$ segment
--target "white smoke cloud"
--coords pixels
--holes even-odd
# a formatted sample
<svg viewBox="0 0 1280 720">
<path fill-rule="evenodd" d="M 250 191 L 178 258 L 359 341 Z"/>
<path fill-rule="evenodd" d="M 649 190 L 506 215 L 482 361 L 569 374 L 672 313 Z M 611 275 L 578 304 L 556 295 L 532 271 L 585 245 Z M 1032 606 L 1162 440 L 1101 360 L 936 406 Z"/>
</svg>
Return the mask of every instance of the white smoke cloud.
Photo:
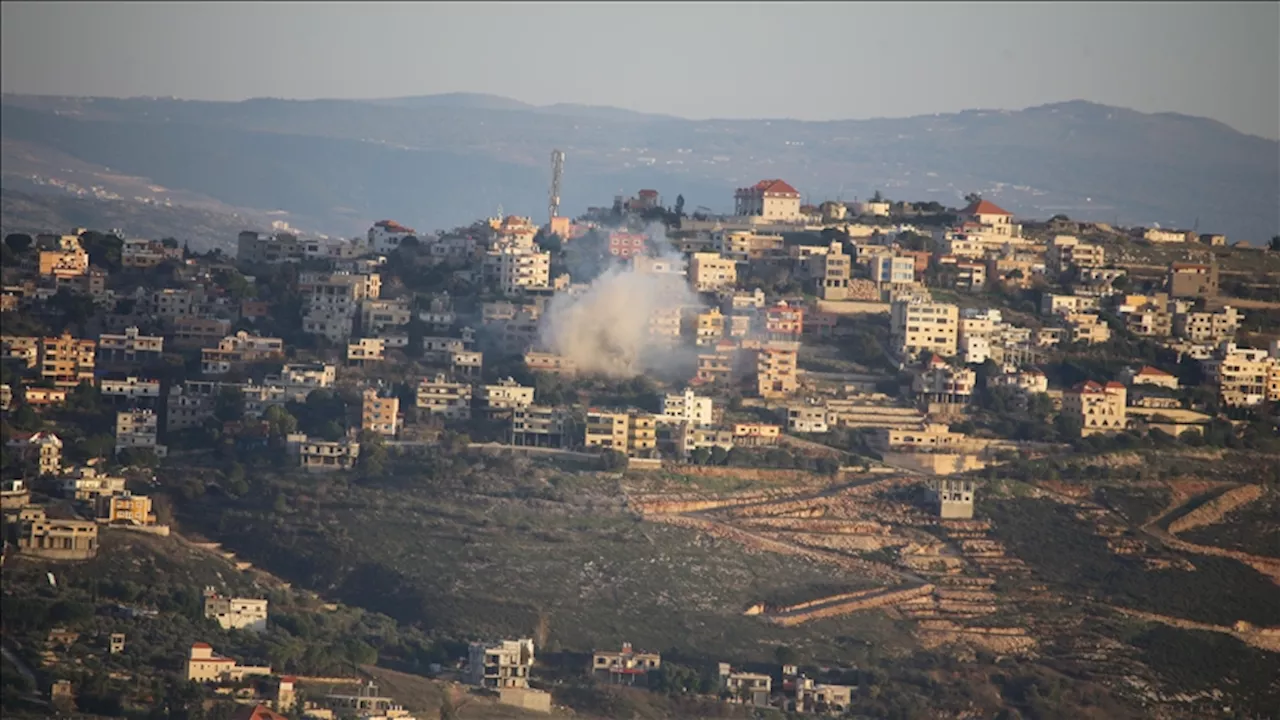
<svg viewBox="0 0 1280 720">
<path fill-rule="evenodd" d="M 645 373 L 670 371 L 687 359 L 688 351 L 654 342 L 650 334 L 650 319 L 656 314 L 690 306 L 701 307 L 701 300 L 689 287 L 683 274 L 639 271 L 616 261 L 581 294 L 558 294 L 548 304 L 540 322 L 540 338 L 545 349 L 573 360 L 581 372 L 623 378 Z M 681 270 L 687 265 L 685 259 L 670 243 L 661 224 L 653 223 L 645 230 L 657 258 L 669 261 Z"/>
</svg>

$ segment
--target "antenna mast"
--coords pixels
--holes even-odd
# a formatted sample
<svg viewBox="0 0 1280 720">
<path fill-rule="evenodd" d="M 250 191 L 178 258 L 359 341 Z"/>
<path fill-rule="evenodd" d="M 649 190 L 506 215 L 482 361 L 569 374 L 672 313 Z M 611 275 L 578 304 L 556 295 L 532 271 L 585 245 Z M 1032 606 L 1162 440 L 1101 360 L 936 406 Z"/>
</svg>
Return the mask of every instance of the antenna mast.
<svg viewBox="0 0 1280 720">
<path fill-rule="evenodd" d="M 565 154 L 560 150 L 556 149 L 551 152 L 552 177 L 549 194 L 549 221 L 557 217 L 560 203 L 561 184 L 563 172 L 564 160 Z"/>
</svg>

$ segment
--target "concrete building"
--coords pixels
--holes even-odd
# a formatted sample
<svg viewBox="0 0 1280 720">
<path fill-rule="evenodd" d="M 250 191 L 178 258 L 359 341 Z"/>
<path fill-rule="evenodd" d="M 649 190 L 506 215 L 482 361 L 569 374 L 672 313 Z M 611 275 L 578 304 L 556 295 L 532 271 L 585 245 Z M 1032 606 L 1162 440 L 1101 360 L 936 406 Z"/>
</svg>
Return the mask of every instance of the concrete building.
<svg viewBox="0 0 1280 720">
<path fill-rule="evenodd" d="M 894 301 L 891 306 L 891 342 L 894 353 L 904 360 L 913 358 L 925 350 L 944 357 L 954 357 L 957 352 L 959 328 L 959 311 L 956 305 L 942 303 L 928 302 L 918 298 Z"/>
<path fill-rule="evenodd" d="M 348 718 L 358 718 L 362 720 L 413 720 L 402 707 L 393 698 L 381 694 L 377 685 L 372 680 L 361 683 L 354 694 L 348 693 L 331 692 L 323 695 L 323 704 L 335 712 L 337 717 Z"/>
<path fill-rule="evenodd" d="M 750 187 L 738 189 L 735 193 L 735 216 L 753 216 L 777 222 L 795 222 L 801 219 L 800 207 L 801 201 L 799 192 L 786 182 L 778 179 L 761 181 Z"/>
<path fill-rule="evenodd" d="M 102 363 L 115 363 L 144 364 L 159 361 L 162 356 L 164 339 L 162 336 L 147 336 L 141 335 L 138 327 L 132 326 L 125 329 L 124 334 L 100 334 L 98 342 L 98 360 Z"/>
<path fill-rule="evenodd" d="M 40 366 L 40 353 L 41 339 L 36 337 L 5 335 L 0 337 L 0 347 L 3 351 L 2 360 L 17 360 L 26 368 L 31 369 Z"/>
<path fill-rule="evenodd" d="M 376 254 L 389 254 L 395 251 L 405 239 L 412 236 L 416 237 L 415 231 L 392 220 L 383 220 L 375 223 L 369 230 L 367 236 L 368 247 Z"/>
<path fill-rule="evenodd" d="M 33 466 L 37 475 L 57 475 L 61 469 L 63 442 L 58 435 L 46 430 L 33 433 L 15 432 L 6 444 L 6 453 L 11 452 L 18 456 L 25 465 Z"/>
<path fill-rule="evenodd" d="M 658 653 L 635 651 L 630 643 L 623 642 L 620 650 L 612 651 L 594 650 L 589 671 L 593 678 L 612 684 L 634 686 L 647 686 L 649 672 L 660 670 L 662 656 Z"/>
<path fill-rule="evenodd" d="M 303 257 L 303 248 L 296 235 L 283 232 L 263 236 L 256 232 L 246 231 L 238 235 L 236 259 L 238 264 L 245 265 L 276 264 L 283 262 L 300 262 Z"/>
<path fill-rule="evenodd" d="M 1045 293 L 1041 295 L 1040 314 L 1045 315 L 1066 315 L 1072 313 L 1078 313 L 1098 310 L 1098 301 L 1095 297 L 1075 295 L 1064 295 Z"/>
<path fill-rule="evenodd" d="M 1005 238 L 1017 238 L 1020 234 L 1018 227 L 1012 223 L 1012 214 L 1006 211 L 987 200 L 978 199 L 967 206 L 958 213 L 958 219 L 964 223 L 972 223 L 980 226 L 982 234 Z"/>
<path fill-rule="evenodd" d="M 1219 277 L 1216 261 L 1207 264 L 1174 262 L 1170 266 L 1167 273 L 1167 289 L 1170 296 L 1174 298 L 1206 298 L 1218 296 L 1219 288 Z"/>
<path fill-rule="evenodd" d="M 509 377 L 496 383 L 480 386 L 480 403 L 483 409 L 492 414 L 509 412 L 516 409 L 530 407 L 534 400 L 535 388 L 523 386 Z"/>
<path fill-rule="evenodd" d="M 305 434 L 296 433 L 288 436 L 287 441 L 290 452 L 297 458 L 301 467 L 309 471 L 324 471 L 345 470 L 354 468 L 358 460 L 361 444 L 350 439 L 335 441 L 327 441 L 307 437 Z"/>
<path fill-rule="evenodd" d="M 44 337 L 39 340 L 39 365 L 41 378 L 52 382 L 56 388 L 73 388 L 82 383 L 93 383 L 96 358 L 96 341 L 76 338 L 65 332 L 61 337 Z"/>
<path fill-rule="evenodd" d="M 660 420 L 673 423 L 684 421 L 690 422 L 695 426 L 708 426 L 714 423 L 714 404 L 711 397 L 697 395 L 692 388 L 686 388 L 682 393 L 666 394 L 662 400 Z"/>
<path fill-rule="evenodd" d="M 257 632 L 265 632 L 267 628 L 268 610 L 269 601 L 265 599 L 232 597 L 223 597 L 212 587 L 206 587 L 204 594 L 204 618 L 215 620 L 223 629 L 242 629 Z"/>
<path fill-rule="evenodd" d="M 1179 382 L 1177 377 L 1165 371 L 1149 366 L 1144 366 L 1138 369 L 1128 368 L 1121 373 L 1121 381 L 1132 388 L 1141 385 L 1146 385 L 1174 390 L 1178 390 Z"/>
<path fill-rule="evenodd" d="M 972 480 L 964 479 L 937 478 L 929 483 L 933 502 L 940 518 L 945 519 L 960 519 L 965 520 L 972 519 L 974 514 L 974 500 L 975 484 Z"/>
<path fill-rule="evenodd" d="M 127 491 L 118 494 L 97 497 L 95 501 L 95 518 L 98 522 L 110 525 L 128 525 L 144 527 L 155 526 L 158 517 L 152 512 L 152 499 L 142 495 L 134 495 Z"/>
<path fill-rule="evenodd" d="M 915 286 L 915 258 L 887 254 L 877 256 L 871 260 L 871 278 L 882 290 L 893 289 L 907 289 Z"/>
<path fill-rule="evenodd" d="M 381 436 L 394 438 L 399 432 L 401 425 L 401 419 L 399 415 L 399 400 L 398 396 L 379 393 L 375 388 L 366 388 L 362 394 L 362 404 L 361 429 Z"/>
<path fill-rule="evenodd" d="M 444 374 L 438 374 L 433 378 L 423 378 L 419 383 L 416 390 L 416 407 L 430 413 L 439 415 L 451 420 L 467 420 L 471 418 L 472 386 L 466 383 L 450 382 Z"/>
<path fill-rule="evenodd" d="M 356 342 L 347 344 L 346 355 L 348 364 L 355 366 L 363 366 L 372 363 L 385 361 L 386 340 L 380 338 L 361 338 Z"/>
<path fill-rule="evenodd" d="M 1208 344 L 1216 344 L 1234 339 L 1245 316 L 1232 306 L 1224 306 L 1219 312 L 1179 312 L 1174 314 L 1172 328 L 1174 336 L 1197 343 Z"/>
<path fill-rule="evenodd" d="M 43 508 L 38 506 L 29 506 L 21 514 L 17 529 L 17 545 L 20 553 L 52 560 L 82 560 L 94 557 L 98 549 L 98 524 L 90 521 L 48 518 Z"/>
<path fill-rule="evenodd" d="M 62 478 L 60 488 L 63 494 L 76 500 L 96 503 L 99 498 L 123 494 L 126 490 L 126 482 L 124 477 L 107 475 L 94 467 L 76 467 L 69 471 L 66 477 Z"/>
<path fill-rule="evenodd" d="M 1118 382 L 1109 382 L 1104 385 L 1091 381 L 1085 381 L 1074 386 L 1063 395 L 1062 413 L 1080 422 L 1082 438 L 1097 434 L 1121 432 L 1127 427 L 1127 393 L 1124 385 Z"/>
<path fill-rule="evenodd" d="M 221 339 L 216 348 L 204 348 L 201 352 L 201 368 L 204 375 L 221 375 L 254 362 L 280 359 L 284 357 L 284 342 L 279 338 L 251 335 L 243 330 Z"/>
<path fill-rule="evenodd" d="M 495 643 L 471 643 L 469 647 L 468 682 L 472 685 L 488 688 L 528 688 L 529 673 L 534 661 L 534 644 L 532 639 L 525 638 L 516 640 L 505 640 Z"/>
<path fill-rule="evenodd" d="M 159 399 L 161 392 L 161 384 L 159 380 L 150 380 L 132 376 L 122 379 L 113 379 L 103 378 L 100 382 L 99 391 L 104 398 L 122 398 L 128 401 L 153 403 Z"/>
<path fill-rule="evenodd" d="M 693 288 L 699 292 L 715 291 L 724 288 L 732 288 L 736 283 L 737 279 L 736 264 L 732 259 L 724 258 L 718 253 L 693 253 L 690 262 L 688 275 Z"/>
<path fill-rule="evenodd" d="M 787 421 L 789 431 L 800 434 L 821 433 L 829 432 L 827 409 L 824 405 L 804 404 L 789 407 Z"/>
<path fill-rule="evenodd" d="M 712 233 L 711 237 L 713 249 L 723 257 L 740 263 L 744 263 L 783 255 L 784 241 L 782 235 L 758 233 L 753 230 L 722 230 Z"/>
<path fill-rule="evenodd" d="M 722 691 L 727 692 L 733 702 L 753 705 L 759 707 L 766 707 L 769 703 L 772 686 L 772 679 L 769 675 L 739 671 L 733 671 L 728 663 L 719 663 L 718 670 Z"/>
<path fill-rule="evenodd" d="M 724 331 L 725 319 L 719 308 L 713 307 L 704 312 L 696 313 L 694 325 L 694 344 L 699 347 L 714 346 L 724 337 Z"/>
<path fill-rule="evenodd" d="M 159 458 L 165 456 L 167 448 L 158 444 L 158 417 L 152 409 L 136 409 L 118 412 L 116 416 L 116 435 L 115 452 L 119 453 L 123 450 L 132 448 L 153 450 Z"/>
<path fill-rule="evenodd" d="M 1171 230 L 1166 230 L 1158 228 L 1150 228 L 1144 230 L 1141 235 L 1142 239 L 1151 244 L 1178 243 L 1190 242 L 1189 237 L 1198 237 L 1185 231 Z"/>
<path fill-rule="evenodd" d="M 806 274 L 810 278 L 817 296 L 823 300 L 838 301 L 848 299 L 852 272 L 852 257 L 844 252 L 843 243 L 839 241 L 833 241 L 825 253 L 814 254 L 805 259 Z"/>
<path fill-rule="evenodd" d="M 216 655 L 211 646 L 206 643 L 198 642 L 191 645 L 185 665 L 185 675 L 189 681 L 201 683 L 224 682 L 238 682 L 247 677 L 262 677 L 271 675 L 271 667 L 241 666 L 233 659 Z"/>
<path fill-rule="evenodd" d="M 570 358 L 553 353 L 534 351 L 525 352 L 524 359 L 526 367 L 532 372 L 545 372 L 560 375 L 574 375 L 577 371 L 576 363 Z"/>
<path fill-rule="evenodd" d="M 504 296 L 516 296 L 528 290 L 545 289 L 551 287 L 550 274 L 550 254 L 531 249 L 508 246 L 488 251 L 485 257 L 483 269 L 486 280 L 495 286 Z"/>
<path fill-rule="evenodd" d="M 588 448 L 600 448 L 624 453 L 629 457 L 652 457 L 656 452 L 657 441 L 655 416 L 634 410 L 628 411 L 610 411 L 592 408 L 586 412 L 584 431 L 584 446 Z"/>
<path fill-rule="evenodd" d="M 757 350 L 755 367 L 757 379 L 756 387 L 758 395 L 763 398 L 780 398 L 794 394 L 798 386 L 797 365 L 797 343 L 774 343 Z"/>
<path fill-rule="evenodd" d="M 966 404 L 970 401 L 976 385 L 976 372 L 967 368 L 959 368 L 950 366 L 943 360 L 936 356 L 913 378 L 913 391 L 919 404 L 926 405 L 935 403 L 946 404 Z"/>
<path fill-rule="evenodd" d="M 1072 268 L 1097 268 L 1105 265 L 1105 247 L 1082 242 L 1074 236 L 1058 235 L 1051 241 L 1045 255 L 1047 268 L 1054 273 L 1062 273 Z"/>
<path fill-rule="evenodd" d="M 229 320 L 218 318 L 207 318 L 191 316 L 172 318 L 169 324 L 169 333 L 175 346 L 181 349 L 206 348 L 215 346 L 230 333 L 231 325 Z"/>
<path fill-rule="evenodd" d="M 360 302 L 361 329 L 364 333 L 379 334 L 391 328 L 398 328 L 408 325 L 412 318 L 408 300 L 400 299 L 395 300 L 365 299 Z"/>
<path fill-rule="evenodd" d="M 1218 385 L 1220 397 L 1224 405 L 1235 407 L 1249 407 L 1258 405 L 1264 401 L 1280 402 L 1280 354 L 1270 355 L 1266 350 L 1241 348 L 1233 342 L 1223 342 L 1214 351 L 1211 357 L 1201 363 L 1210 379 Z"/>
<path fill-rule="evenodd" d="M 533 447 L 564 448 L 568 446 L 573 422 L 572 413 L 567 409 L 547 406 L 532 405 L 525 407 L 516 407 L 512 413 L 511 445 Z"/>
</svg>

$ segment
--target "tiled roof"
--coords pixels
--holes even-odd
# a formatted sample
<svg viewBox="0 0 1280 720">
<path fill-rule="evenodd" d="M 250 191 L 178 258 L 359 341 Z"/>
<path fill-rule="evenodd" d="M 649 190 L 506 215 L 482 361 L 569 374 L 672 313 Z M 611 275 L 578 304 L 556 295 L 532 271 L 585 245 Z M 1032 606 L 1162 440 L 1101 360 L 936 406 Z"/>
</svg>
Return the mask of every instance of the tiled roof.
<svg viewBox="0 0 1280 720">
<path fill-rule="evenodd" d="M 788 183 L 780 179 L 768 179 L 760 181 L 753 186 L 744 190 L 762 194 L 799 196 L 799 192 L 792 186 Z"/>
<path fill-rule="evenodd" d="M 993 203 L 984 199 L 981 199 L 971 204 L 962 211 L 962 214 L 969 215 L 1001 215 L 1010 216 L 1013 214 L 1004 210 Z"/>
<path fill-rule="evenodd" d="M 1167 376 L 1171 378 L 1172 374 L 1151 366 L 1144 366 L 1138 373 L 1138 375 L 1144 375 Z"/>
</svg>

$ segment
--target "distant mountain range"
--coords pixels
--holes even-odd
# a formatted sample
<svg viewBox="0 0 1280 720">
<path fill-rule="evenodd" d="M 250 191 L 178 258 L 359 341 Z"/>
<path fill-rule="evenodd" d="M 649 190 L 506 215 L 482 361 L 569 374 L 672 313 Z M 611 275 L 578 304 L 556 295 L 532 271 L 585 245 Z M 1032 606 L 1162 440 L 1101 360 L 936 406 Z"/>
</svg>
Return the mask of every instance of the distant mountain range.
<svg viewBox="0 0 1280 720">
<path fill-rule="evenodd" d="M 814 122 L 790 120 L 691 120 L 611 108 L 564 104 L 540 107 L 497 96 L 460 93 L 395 99 L 301 101 L 257 99 L 233 103 L 151 98 L 112 99 L 5 95 L 0 104 L 0 137 L 4 142 L 3 184 L 9 188 L 44 182 L 72 163 L 101 192 L 136 198 L 112 188 L 123 182 L 149 186 L 153 201 L 220 207 L 248 219 L 277 218 L 309 231 L 346 235 L 361 233 L 375 220 L 392 219 L 423 230 L 452 227 L 503 211 L 545 218 L 552 148 L 567 152 L 561 213 L 575 215 L 591 205 L 609 205 L 614 196 L 654 187 L 669 206 L 682 193 L 688 210 L 732 211 L 732 189 L 766 178 L 785 178 L 811 201 L 865 197 L 878 190 L 890 198 L 962 204 L 964 194 L 975 191 L 1020 216 L 1041 218 L 1060 213 L 1079 219 L 1223 232 L 1233 240 L 1263 241 L 1280 231 L 1280 143 L 1235 131 L 1217 121 L 1174 114 L 1153 114 L 1077 101 L 1011 111 L 971 111 L 908 118 Z"/>
</svg>

